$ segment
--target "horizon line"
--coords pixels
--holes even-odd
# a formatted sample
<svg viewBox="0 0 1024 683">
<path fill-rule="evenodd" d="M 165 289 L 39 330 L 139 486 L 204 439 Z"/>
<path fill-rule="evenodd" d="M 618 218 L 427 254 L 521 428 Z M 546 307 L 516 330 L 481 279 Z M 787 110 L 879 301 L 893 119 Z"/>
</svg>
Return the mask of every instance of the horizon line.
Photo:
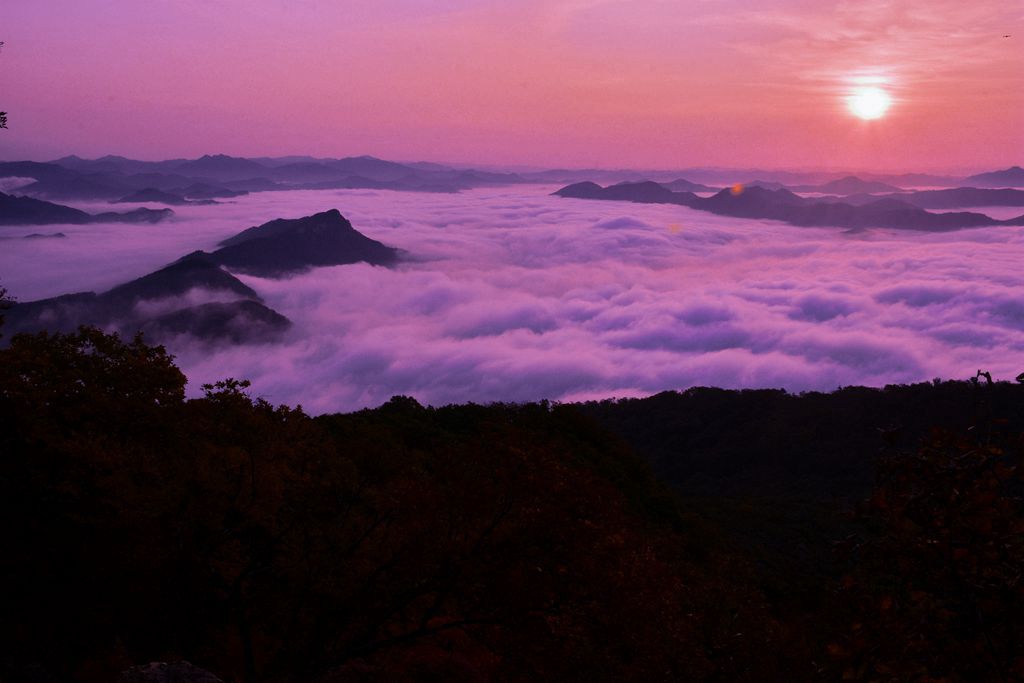
<svg viewBox="0 0 1024 683">
<path fill-rule="evenodd" d="M 734 166 L 710 165 L 700 165 L 667 167 L 576 165 L 545 165 L 514 163 L 505 164 L 486 161 L 439 161 L 428 159 L 406 159 L 390 158 L 369 154 L 349 154 L 341 156 L 324 156 L 307 153 L 244 155 L 228 154 L 221 152 L 206 153 L 195 157 L 177 156 L 162 158 L 145 158 L 113 153 L 92 157 L 70 152 L 59 157 L 43 158 L 34 155 L 30 158 L 4 158 L 0 163 L 13 163 L 27 161 L 37 163 L 55 163 L 64 158 L 73 157 L 86 161 L 96 161 L 108 157 L 117 157 L 131 161 L 147 163 L 158 163 L 172 161 L 194 161 L 201 158 L 222 156 L 237 159 L 253 160 L 262 159 L 277 160 L 289 158 L 306 158 L 316 160 L 333 160 L 365 158 L 399 164 L 433 164 L 454 168 L 489 170 L 502 170 L 512 173 L 534 173 L 552 171 L 564 171 L 573 172 L 596 171 L 609 173 L 624 172 L 674 173 L 683 171 L 704 172 L 736 172 L 759 171 L 774 173 L 837 174 L 857 175 L 862 174 L 891 176 L 908 175 L 925 175 L 958 177 L 993 171 L 1000 171 L 1023 166 L 1015 163 L 1005 168 L 975 167 L 917 169 L 905 167 L 899 170 L 874 170 L 866 168 L 738 165 Z"/>
</svg>

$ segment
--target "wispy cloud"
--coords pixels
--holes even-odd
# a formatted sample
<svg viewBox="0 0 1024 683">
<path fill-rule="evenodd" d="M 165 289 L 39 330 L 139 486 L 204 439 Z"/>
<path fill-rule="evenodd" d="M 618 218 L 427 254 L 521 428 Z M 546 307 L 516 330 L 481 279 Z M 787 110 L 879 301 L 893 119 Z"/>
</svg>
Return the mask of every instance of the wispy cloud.
<svg viewBox="0 0 1024 683">
<path fill-rule="evenodd" d="M 907 92 L 914 86 L 939 82 L 945 90 L 991 88 L 993 83 L 1012 84 L 1019 81 L 1023 72 L 1017 44 L 1003 37 L 1023 27 L 1020 12 L 1009 3 L 993 2 L 964 3 L 957 0 L 848 0 L 786 10 L 759 9 L 752 11 L 736 10 L 698 19 L 710 23 L 749 23 L 775 30 L 779 35 L 763 34 L 761 40 L 730 44 L 735 49 L 774 66 L 778 77 L 803 79 L 816 85 L 829 84 L 839 88 L 859 77 L 877 77 L 899 92 Z"/>
</svg>

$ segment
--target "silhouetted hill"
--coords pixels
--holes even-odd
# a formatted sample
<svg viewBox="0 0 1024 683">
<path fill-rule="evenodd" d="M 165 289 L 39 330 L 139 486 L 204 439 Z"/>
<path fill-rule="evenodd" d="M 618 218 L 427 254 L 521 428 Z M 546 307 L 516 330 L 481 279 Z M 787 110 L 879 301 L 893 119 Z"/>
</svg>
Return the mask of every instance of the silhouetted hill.
<svg viewBox="0 0 1024 683">
<path fill-rule="evenodd" d="M 787 190 L 771 190 L 755 187 L 737 193 L 727 190 L 691 206 L 720 214 L 747 218 L 780 220 L 797 226 L 831 226 L 855 229 L 875 227 L 932 231 L 954 230 L 960 228 L 998 225 L 1003 223 L 982 214 L 964 212 L 935 214 L 892 199 L 883 199 L 857 206 L 839 202 L 825 202 L 805 199 Z"/>
<path fill-rule="evenodd" d="M 448 171 L 455 174 L 450 180 L 461 186 L 473 187 L 491 185 L 501 185 L 516 184 L 524 182 L 523 178 L 517 174 L 486 171 L 482 171 L 474 169 L 463 169 L 456 171 Z M 438 172 L 434 174 L 444 176 L 444 172 Z"/>
<path fill-rule="evenodd" d="M 139 208 L 124 213 L 106 212 L 92 215 L 92 222 L 110 222 L 133 223 L 156 223 L 172 216 L 174 212 L 170 209 L 157 209 Z"/>
<path fill-rule="evenodd" d="M 799 395 L 771 389 L 730 390 L 702 387 L 679 392 L 664 392 L 648 398 L 612 400 L 579 404 L 581 410 L 626 441 L 651 463 L 656 473 L 682 494 L 698 496 L 746 496 L 814 499 L 841 496 L 858 499 L 866 495 L 872 482 L 874 458 L 883 447 L 914 448 L 936 424 L 952 430 L 963 430 L 993 417 L 1024 425 L 1024 386 L 1005 383 L 989 385 L 950 381 L 936 384 L 892 385 L 884 388 L 848 387 L 829 393 L 810 392 Z"/>
<path fill-rule="evenodd" d="M 63 177 L 43 179 L 20 188 L 20 191 L 40 197 L 63 200 L 109 200 L 123 195 L 127 189 L 119 178 L 102 175 L 75 175 Z"/>
<path fill-rule="evenodd" d="M 1014 166 L 1007 169 L 979 174 L 967 177 L 963 182 L 968 185 L 978 185 L 988 187 L 1024 187 L 1024 169 L 1019 166 Z"/>
<path fill-rule="evenodd" d="M 124 176 L 113 177 L 110 182 L 115 182 L 126 189 L 135 190 L 157 189 L 163 191 L 168 191 L 192 183 L 194 178 L 176 173 L 143 172 Z"/>
<path fill-rule="evenodd" d="M 651 203 L 680 201 L 690 193 L 675 193 L 652 181 L 643 181 L 639 182 L 624 182 L 605 188 L 605 199 L 628 198 L 632 201 Z"/>
<path fill-rule="evenodd" d="M 174 189 L 173 192 L 186 198 L 195 200 L 206 199 L 231 198 L 248 194 L 248 191 L 242 190 L 234 190 L 206 183 L 194 183 L 187 186 Z"/>
<path fill-rule="evenodd" d="M 85 173 L 102 174 L 122 174 L 127 176 L 135 174 L 160 174 L 172 172 L 174 168 L 188 160 L 185 159 L 176 159 L 157 161 L 146 161 L 131 159 L 117 155 L 108 155 L 95 159 L 85 159 L 75 155 L 71 155 L 49 162 L 69 169 Z"/>
<path fill-rule="evenodd" d="M 847 195 L 901 192 L 901 188 L 893 185 L 876 181 L 869 181 L 853 176 L 847 176 L 836 180 L 818 184 L 786 184 L 779 182 L 760 180 L 756 180 L 743 184 L 746 188 L 759 187 L 772 190 L 785 189 L 793 192 Z"/>
<path fill-rule="evenodd" d="M 34 233 L 23 236 L 23 239 L 63 239 L 67 237 L 66 233 L 60 232 L 50 233 L 46 234 L 40 233 Z"/>
<path fill-rule="evenodd" d="M 591 181 L 584 181 L 569 185 L 558 190 L 554 194 L 558 196 L 570 198 L 593 199 L 604 199 L 604 188 L 596 183 Z"/>
<path fill-rule="evenodd" d="M 983 214 L 966 212 L 948 213 L 932 213 L 893 198 L 884 198 L 857 205 L 838 201 L 804 198 L 786 189 L 768 189 L 755 185 L 724 189 L 711 197 L 702 198 L 690 193 L 675 193 L 653 182 L 627 183 L 603 187 L 589 181 L 568 186 L 555 192 L 557 196 L 590 199 L 676 204 L 717 214 L 753 219 L 773 219 L 800 226 L 830 226 L 857 229 L 874 227 L 931 231 L 940 231 L 971 227 L 1024 224 L 1024 216 L 1004 221 L 997 220 Z"/>
<path fill-rule="evenodd" d="M 34 178 L 38 181 L 57 179 L 67 179 L 82 176 L 77 172 L 63 167 L 55 163 L 45 163 L 30 161 L 17 161 L 13 162 L 0 162 L 0 177 L 15 177 Z"/>
<path fill-rule="evenodd" d="M 340 178 L 348 174 L 344 170 L 315 162 L 296 162 L 275 167 L 267 174 L 270 178 L 276 181 L 296 184 L 300 183 L 315 182 Z"/>
<path fill-rule="evenodd" d="M 19 162 L 0 162 L 0 177 L 11 176 L 34 178 L 35 182 L 26 185 L 18 191 L 38 197 L 57 199 L 68 199 L 113 200 L 140 189 L 153 188 L 164 190 L 189 184 L 195 180 L 172 172 L 168 162 L 131 162 L 122 168 L 114 161 L 80 161 L 67 169 L 55 163 Z"/>
<path fill-rule="evenodd" d="M 81 292 L 28 302 L 14 302 L 4 314 L 5 322 L 3 327 L 4 337 L 0 344 L 5 343 L 13 334 L 46 331 L 52 333 L 64 333 L 73 332 L 81 324 L 104 325 L 109 322 L 107 315 L 98 301 L 98 295 L 93 292 Z"/>
<path fill-rule="evenodd" d="M 211 178 L 217 180 L 240 180 L 265 175 L 268 170 L 265 166 L 246 159 L 217 154 L 218 155 L 205 155 L 198 159 L 181 163 L 174 168 L 177 173 L 195 177 Z"/>
<path fill-rule="evenodd" d="M 689 193 L 675 193 L 653 181 L 625 182 L 603 188 L 595 183 L 587 181 L 570 185 L 555 192 L 557 196 L 575 198 L 614 200 L 622 200 L 643 203 L 674 203 L 683 204 L 687 197 L 697 198 Z"/>
<path fill-rule="evenodd" d="M 256 292 L 219 266 L 205 252 L 194 252 L 152 273 L 120 285 L 100 294 L 88 292 L 14 304 L 6 313 L 5 333 L 46 331 L 70 332 L 82 325 L 91 325 L 120 331 L 129 336 L 142 329 L 157 340 L 186 333 L 201 339 L 233 342 L 266 341 L 280 335 L 290 324 L 287 319 L 262 304 Z M 187 298 L 192 295 L 222 300 L 193 306 Z"/>
<path fill-rule="evenodd" d="M 768 214 L 792 211 L 803 204 L 805 200 L 788 189 L 768 189 L 757 186 L 743 188 L 739 191 L 729 188 L 723 190 L 695 205 L 695 207 L 721 214 L 756 218 L 769 217 Z"/>
<path fill-rule="evenodd" d="M 939 209 L 982 206 L 1024 206 L 1024 191 L 1006 188 L 1001 189 L 955 188 L 951 189 L 920 191 L 890 195 L 888 196 L 925 209 Z"/>
<path fill-rule="evenodd" d="M 28 197 L 11 195 L 0 193 L 0 225 L 80 224 L 102 222 L 118 222 L 133 223 L 142 222 L 155 223 L 168 217 L 174 213 L 169 209 L 152 210 L 148 209 L 139 209 L 122 213 L 106 212 L 94 215 L 66 206 Z"/>
<path fill-rule="evenodd" d="M 212 259 L 238 271 L 264 276 L 277 276 L 318 266 L 340 265 L 362 261 L 375 265 L 390 265 L 398 261 L 398 251 L 359 233 L 335 208 L 328 211 L 298 219 L 278 219 L 246 230 L 220 243 L 221 248 L 212 254 Z"/>
<path fill-rule="evenodd" d="M 786 185 L 780 182 L 761 180 L 754 180 L 748 182 L 738 184 L 743 188 L 748 189 L 758 187 L 765 189 L 772 190 L 788 189 Z"/>
<path fill-rule="evenodd" d="M 224 241 L 214 253 L 196 251 L 156 271 L 117 286 L 101 294 L 89 292 L 15 304 L 8 313 L 7 330 L 12 332 L 71 331 L 82 325 L 92 325 L 132 334 L 140 328 L 152 334 L 175 336 L 186 332 L 198 338 L 233 341 L 265 341 L 278 337 L 290 324 L 285 317 L 262 305 L 256 292 L 222 267 L 273 278 L 315 267 L 363 262 L 389 266 L 397 261 L 399 252 L 359 233 L 336 209 L 298 219 L 279 219 L 248 229 Z M 92 217 L 82 214 L 88 220 L 99 220 L 103 215 Z"/>
<path fill-rule="evenodd" d="M 124 189 L 113 175 L 107 174 L 84 173 L 74 170 L 65 168 L 53 163 L 42 163 L 26 161 L 18 162 L 0 162 L 0 177 L 15 177 L 34 178 L 35 182 L 19 188 L 20 192 L 42 197 L 77 199 L 110 199 L 124 194 Z"/>
<path fill-rule="evenodd" d="M 66 169 L 96 173 L 118 173 L 122 172 L 122 168 L 120 164 L 116 162 L 119 158 L 115 157 L 102 160 L 89 160 L 73 155 L 70 155 L 48 162 Z"/>
<path fill-rule="evenodd" d="M 230 180 L 222 182 L 221 185 L 229 190 L 245 192 L 245 193 L 254 192 L 285 190 L 290 189 L 288 186 L 277 183 L 263 177 L 253 177 L 240 180 Z"/>
<path fill-rule="evenodd" d="M 416 169 L 399 163 L 383 160 L 370 156 L 349 157 L 325 162 L 327 166 L 345 175 L 361 176 L 375 180 L 397 180 L 404 177 L 417 174 Z"/>
<path fill-rule="evenodd" d="M 1007 207 L 1024 206 L 1024 191 L 1010 188 L 991 189 L 983 188 L 949 188 L 951 189 L 911 191 L 888 194 L 858 194 L 843 196 L 825 196 L 815 197 L 813 201 L 843 203 L 860 206 L 881 201 L 895 202 L 904 207 L 913 206 L 923 209 L 950 209 L 966 207 L 986 207 L 1003 206 Z"/>
<path fill-rule="evenodd" d="M 953 187 L 962 184 L 962 180 L 954 177 L 923 173 L 907 173 L 898 175 L 888 174 L 865 174 L 869 179 L 894 185 L 901 188 L 912 187 Z"/>
<path fill-rule="evenodd" d="M 435 192 L 452 192 L 475 187 L 523 182 L 515 175 L 451 169 L 428 171 L 371 158 L 358 158 L 345 160 L 314 162 L 300 162 L 276 166 L 270 176 L 292 189 L 382 189 L 400 191 Z"/>
<path fill-rule="evenodd" d="M 183 196 L 164 191 L 154 188 L 145 188 L 125 196 L 112 203 L 138 203 L 153 202 L 171 205 L 209 205 L 218 203 L 211 200 L 186 200 Z"/>
<path fill-rule="evenodd" d="M 827 194 L 831 193 L 845 195 L 864 193 L 872 194 L 876 193 L 899 192 L 901 188 L 885 183 L 863 180 L 854 176 L 848 176 L 843 178 L 815 186 L 798 186 L 789 188 L 798 192 L 818 192 Z"/>
<path fill-rule="evenodd" d="M 147 338 L 160 339 L 186 334 L 193 337 L 206 340 L 226 340 L 234 343 L 275 342 L 291 326 L 291 322 L 285 317 L 257 301 L 247 300 L 230 302 L 213 302 L 177 310 L 148 320 L 141 327 Z"/>
<path fill-rule="evenodd" d="M 25 193 L 33 196 L 56 199 L 115 200 L 138 191 L 151 189 L 189 196 L 182 188 L 201 186 L 188 198 L 205 199 L 231 195 L 201 188 L 211 186 L 238 193 L 280 190 L 318 189 L 382 189 L 424 192 L 454 192 L 469 188 L 525 182 L 523 178 L 515 174 L 449 167 L 438 164 L 408 165 L 367 156 L 331 159 L 302 156 L 250 159 L 218 155 L 208 155 L 192 160 L 180 159 L 150 162 L 111 156 L 90 160 L 71 155 L 47 163 L 27 162 L 0 162 L 0 177 L 34 178 L 35 182 L 25 186 Z"/>
<path fill-rule="evenodd" d="M 359 176 L 335 174 L 334 179 L 304 182 L 296 186 L 301 189 L 412 189 L 402 181 L 390 181 L 376 180 Z"/>
<path fill-rule="evenodd" d="M 92 218 L 90 214 L 73 208 L 28 197 L 16 196 L 0 193 L 0 224 L 9 225 L 39 225 L 59 223 L 81 224 L 90 222 Z"/>
<path fill-rule="evenodd" d="M 676 192 L 718 192 L 721 188 L 712 187 L 680 178 L 669 182 L 659 183 L 664 187 Z"/>
<path fill-rule="evenodd" d="M 143 299 L 159 299 L 181 296 L 194 289 L 227 292 L 239 297 L 260 300 L 255 291 L 217 265 L 216 260 L 205 252 L 196 251 L 154 272 L 118 286 L 110 290 L 103 295 L 106 300 L 122 305 L 131 304 Z"/>
</svg>

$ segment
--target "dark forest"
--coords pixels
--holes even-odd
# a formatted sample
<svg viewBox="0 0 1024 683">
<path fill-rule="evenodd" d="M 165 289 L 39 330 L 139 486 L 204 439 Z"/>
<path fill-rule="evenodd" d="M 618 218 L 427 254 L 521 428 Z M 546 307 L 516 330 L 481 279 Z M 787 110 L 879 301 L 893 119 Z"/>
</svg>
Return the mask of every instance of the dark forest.
<svg viewBox="0 0 1024 683">
<path fill-rule="evenodd" d="M 1024 678 L 1024 514 L 1021 473 L 1024 386 L 981 379 L 795 395 L 779 391 L 697 389 L 640 399 L 581 404 L 532 403 L 427 407 L 400 395 L 378 409 L 315 417 L 250 396 L 247 382 L 230 379 L 206 387 L 203 398 L 185 399 L 185 378 L 163 348 L 85 328 L 73 334 L 17 335 L 0 352 L 0 498 L 6 523 L 0 570 L 5 591 L 0 656 L 3 681 L 109 681 L 147 662 L 186 660 L 226 681 L 468 680 L 735 680 L 1010 681 Z"/>
</svg>

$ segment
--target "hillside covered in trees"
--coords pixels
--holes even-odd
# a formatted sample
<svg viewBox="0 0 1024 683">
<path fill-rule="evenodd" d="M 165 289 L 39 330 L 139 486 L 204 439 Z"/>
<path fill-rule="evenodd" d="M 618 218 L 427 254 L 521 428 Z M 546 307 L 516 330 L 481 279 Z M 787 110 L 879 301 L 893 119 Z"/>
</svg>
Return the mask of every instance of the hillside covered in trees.
<svg viewBox="0 0 1024 683">
<path fill-rule="evenodd" d="M 128 668 L 149 662 L 187 660 L 226 681 L 598 680 L 773 681 L 1007 681 L 1024 679 L 1024 488 L 1021 476 L 1024 386 L 967 381 L 794 396 L 782 392 L 699 390 L 604 403 L 425 407 L 399 396 L 377 409 L 318 417 L 249 397 L 247 383 L 229 379 L 206 388 L 203 398 L 185 399 L 185 378 L 162 348 L 84 328 L 69 335 L 18 335 L 0 353 L 0 504 L 5 522 L 0 567 L 5 615 L 0 622 L 0 681 L 111 681 Z"/>
</svg>

